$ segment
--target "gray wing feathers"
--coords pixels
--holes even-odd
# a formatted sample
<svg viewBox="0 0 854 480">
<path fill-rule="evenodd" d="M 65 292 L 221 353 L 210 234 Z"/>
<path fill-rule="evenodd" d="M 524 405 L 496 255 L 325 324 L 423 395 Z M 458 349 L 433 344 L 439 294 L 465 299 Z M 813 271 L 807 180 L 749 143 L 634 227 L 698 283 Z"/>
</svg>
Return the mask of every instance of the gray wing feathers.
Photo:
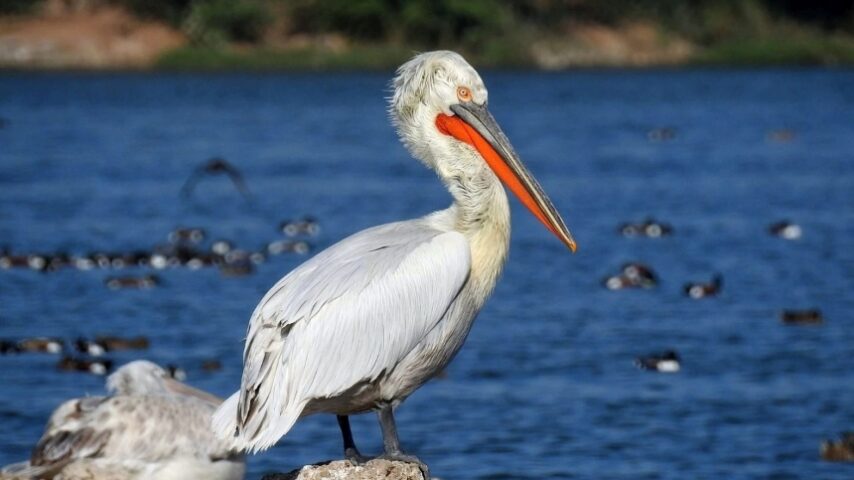
<svg viewBox="0 0 854 480">
<path fill-rule="evenodd" d="M 178 453 L 201 459 L 215 459 L 229 458 L 232 454 L 225 442 L 215 439 L 209 428 L 209 417 L 215 407 L 211 403 L 193 398 L 180 398 L 158 395 L 148 396 L 131 396 L 99 397 L 71 400 L 62 405 L 53 415 L 44 434 L 34 449 L 30 463 L 34 466 L 61 466 L 69 462 L 87 459 L 102 459 L 130 460 L 144 464 L 162 461 L 172 458 Z"/>
<path fill-rule="evenodd" d="M 244 357 L 244 372 L 238 401 L 232 397 L 217 413 L 214 424 L 221 437 L 234 436 L 235 447 L 259 450 L 272 445 L 293 425 L 306 403 L 312 399 L 333 397 L 362 382 L 369 382 L 391 369 L 417 345 L 440 320 L 467 278 L 471 262 L 468 242 L 462 234 L 438 230 L 420 221 L 389 224 L 363 231 L 329 248 L 280 280 L 261 301 L 250 320 Z"/>
</svg>

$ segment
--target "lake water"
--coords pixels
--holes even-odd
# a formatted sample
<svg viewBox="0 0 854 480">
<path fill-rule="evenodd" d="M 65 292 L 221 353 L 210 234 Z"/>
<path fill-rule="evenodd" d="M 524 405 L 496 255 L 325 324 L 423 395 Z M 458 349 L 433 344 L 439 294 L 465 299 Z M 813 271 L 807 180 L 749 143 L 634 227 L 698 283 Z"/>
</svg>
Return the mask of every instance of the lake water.
<svg viewBox="0 0 854 480">
<path fill-rule="evenodd" d="M 501 282 L 481 313 L 466 344 L 443 377 L 425 385 L 399 408 L 397 418 L 404 448 L 421 456 L 438 476 L 448 479 L 532 478 L 624 479 L 850 479 L 853 467 L 819 460 L 819 442 L 854 427 L 854 76 L 853 70 L 798 70 L 591 71 L 567 73 L 484 72 L 494 114 L 564 216 L 581 249 L 573 256 L 514 200 L 511 255 Z M 319 249 L 367 226 L 418 216 L 448 206 L 450 197 L 437 180 L 399 145 L 384 111 L 390 72 L 370 74 L 2 74 L 0 87 L 0 244 L 16 252 L 128 251 L 161 245 L 175 226 L 197 226 L 250 250 L 283 236 L 276 228 L 282 219 L 314 215 L 322 232 L 310 240 Z M 248 277 L 226 278 L 215 269 L 158 271 L 163 284 L 154 289 L 112 291 L 103 286 L 106 276 L 149 273 L 145 269 L 39 272 L 24 269 L 0 270 L 0 338 L 147 335 L 152 348 L 111 355 L 118 364 L 140 357 L 184 367 L 190 383 L 225 397 L 240 384 L 242 340 L 250 313 L 268 288 L 307 257 L 286 255 L 270 259 Z M 103 393 L 103 377 L 56 371 L 56 355 L 0 355 L 0 465 L 27 458 L 53 408 L 69 397 Z M 303 419 L 275 448 L 249 459 L 249 479 L 341 455 L 340 434 L 332 415 Z M 201 180 L 189 201 L 177 194 L 195 166 L 217 155 L 241 168 L 255 200 L 246 203 L 223 177 Z M 627 261 L 641 261 L 655 268 L 661 283 L 651 290 L 607 291 L 600 282 Z M 624 238 L 615 233 L 620 222 L 641 220 L 649 214 L 674 225 L 675 234 L 663 239 Z M 672 375 L 640 371 L 632 363 L 637 356 L 675 348 L 682 357 L 682 370 Z M 354 433 L 363 453 L 378 453 L 382 444 L 374 415 L 354 418 Z M 708 279 L 719 271 L 725 283 L 718 297 L 695 301 L 683 296 L 682 283 Z M 777 316 L 784 309 L 820 308 L 826 320 L 820 327 L 785 326 Z M 768 235 L 768 224 L 787 217 L 805 230 L 801 240 L 787 241 Z M 675 138 L 651 142 L 646 133 L 656 128 L 673 128 Z M 222 371 L 205 372 L 201 363 L 219 358 Z"/>
</svg>

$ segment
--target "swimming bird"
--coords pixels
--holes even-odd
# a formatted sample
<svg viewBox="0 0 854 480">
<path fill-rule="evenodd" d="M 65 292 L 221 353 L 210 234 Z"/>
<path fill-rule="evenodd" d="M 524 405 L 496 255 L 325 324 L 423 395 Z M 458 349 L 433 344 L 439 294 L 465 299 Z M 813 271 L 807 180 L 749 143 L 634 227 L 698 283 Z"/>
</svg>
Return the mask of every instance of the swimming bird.
<svg viewBox="0 0 854 480">
<path fill-rule="evenodd" d="M 234 249 L 233 243 L 227 240 L 215 240 L 211 245 L 210 251 L 216 255 L 223 256 Z"/>
<path fill-rule="evenodd" d="M 783 220 L 771 224 L 768 228 L 768 232 L 772 235 L 788 240 L 796 240 L 801 238 L 803 231 L 800 225 L 791 222 L 787 220 Z"/>
<path fill-rule="evenodd" d="M 267 244 L 266 248 L 266 252 L 271 255 L 279 255 L 283 253 L 290 252 L 300 254 L 304 254 L 308 253 L 311 247 L 306 241 L 282 240 L 277 240 Z"/>
<path fill-rule="evenodd" d="M 245 466 L 243 456 L 231 450 L 210 433 L 209 417 L 221 400 L 214 396 L 172 379 L 165 370 L 148 361 L 140 360 L 124 365 L 107 378 L 106 385 L 110 395 L 86 397 L 68 400 L 54 411 L 29 461 L 10 465 L 0 470 L 0 478 L 162 480 L 195 479 L 234 480 L 243 478 Z"/>
<path fill-rule="evenodd" d="M 651 238 L 658 238 L 664 236 L 672 235 L 673 230 L 672 226 L 663 222 L 659 222 L 652 218 L 646 218 L 643 222 L 637 223 L 623 223 L 618 228 L 618 232 L 622 235 L 627 237 L 644 236 Z"/>
<path fill-rule="evenodd" d="M 660 127 L 651 129 L 647 133 L 647 138 L 651 141 L 661 142 L 665 141 L 672 140 L 676 137 L 676 129 L 671 127 Z"/>
<path fill-rule="evenodd" d="M 18 345 L 17 342 L 3 339 L 0 339 L 0 355 L 15 354 L 22 353 L 22 351 Z"/>
<path fill-rule="evenodd" d="M 686 295 L 693 299 L 699 299 L 716 295 L 720 293 L 723 283 L 722 275 L 718 274 L 715 274 L 710 283 L 700 283 L 698 282 L 686 283 L 683 288 Z"/>
<path fill-rule="evenodd" d="M 827 461 L 842 462 L 854 462 L 854 432 L 843 432 L 838 441 L 826 440 L 821 443 L 820 450 L 820 454 L 821 458 Z"/>
<path fill-rule="evenodd" d="M 645 370 L 656 371 L 666 373 L 672 373 L 680 370 L 680 359 L 678 354 L 674 350 L 669 350 L 661 354 L 650 355 L 639 357 L 635 361 L 635 365 L 639 368 Z"/>
<path fill-rule="evenodd" d="M 211 372 L 218 371 L 222 369 L 222 365 L 220 361 L 216 359 L 207 359 L 202 361 L 201 366 L 202 371 Z"/>
<path fill-rule="evenodd" d="M 33 352 L 59 354 L 65 349 L 65 344 L 63 340 L 59 338 L 45 337 L 35 337 L 31 338 L 23 339 L 17 342 L 17 347 L 20 352 Z"/>
<path fill-rule="evenodd" d="M 161 284 L 158 276 L 154 275 L 146 275 L 138 277 L 131 276 L 119 277 L 108 277 L 104 282 L 107 287 L 112 290 L 127 289 L 135 288 L 136 289 L 149 289 Z"/>
<path fill-rule="evenodd" d="M 766 139 L 773 142 L 784 143 L 789 142 L 795 139 L 796 135 L 796 131 L 792 129 L 784 128 L 769 131 L 766 135 Z"/>
<path fill-rule="evenodd" d="M 823 316 L 820 310 L 816 309 L 809 309 L 807 310 L 785 310 L 781 312 L 780 319 L 784 324 L 793 325 L 818 325 L 824 322 Z"/>
<path fill-rule="evenodd" d="M 181 189 L 181 195 L 188 198 L 193 192 L 198 181 L 203 177 L 209 175 L 227 175 L 235 187 L 247 200 L 251 199 L 251 195 L 242 175 L 239 170 L 224 159 L 220 157 L 214 157 L 195 169 L 185 182 Z"/>
<path fill-rule="evenodd" d="M 112 360 L 106 359 L 100 359 L 80 358 L 69 356 L 65 356 L 57 363 L 56 368 L 62 371 L 91 373 L 95 375 L 106 375 L 112 368 L 113 364 Z"/>
<path fill-rule="evenodd" d="M 166 366 L 166 370 L 169 376 L 169 377 L 181 382 L 186 381 L 187 375 L 185 370 L 179 366 L 173 364 L 169 364 Z"/>
<path fill-rule="evenodd" d="M 250 319 L 243 358 L 244 366 L 240 389 L 221 405 L 213 419 L 214 431 L 240 449 L 256 452 L 270 447 L 286 434 L 300 417 L 321 412 L 336 414 L 344 443 L 345 457 L 356 463 L 362 460 L 352 436 L 348 415 L 376 410 L 384 439 L 384 458 L 416 462 L 426 474 L 427 467 L 415 457 L 402 453 L 392 410 L 424 383 L 443 370 L 463 344 L 477 314 L 493 290 L 506 259 L 509 245 L 510 209 L 501 180 L 541 222 L 573 252 L 577 245 L 551 201 L 523 164 L 487 108 L 487 90 L 477 72 L 460 55 L 446 50 L 419 54 L 397 70 L 389 111 L 399 136 L 412 155 L 434 170 L 453 196 L 452 206 L 417 219 L 382 225 L 356 233 L 314 256 L 281 279 L 261 300 Z"/>
<path fill-rule="evenodd" d="M 280 228 L 281 232 L 290 237 L 296 236 L 301 234 L 306 235 L 313 236 L 318 234 L 320 229 L 317 220 L 313 217 L 307 216 L 298 220 L 286 220 L 280 223 Z"/>
<path fill-rule="evenodd" d="M 652 288 L 656 286 L 658 282 L 657 274 L 648 266 L 644 264 L 635 262 L 631 262 L 623 265 L 619 274 L 613 275 L 605 278 L 601 283 L 610 290 L 617 290 L 629 288 Z"/>
<path fill-rule="evenodd" d="M 85 338 L 78 338 L 74 343 L 78 352 L 94 356 L 100 356 L 107 352 L 123 350 L 148 349 L 150 343 L 147 337 L 141 336 L 125 338 L 114 336 L 96 336 L 92 341 Z"/>
<path fill-rule="evenodd" d="M 195 227 L 179 227 L 168 234 L 168 240 L 173 244 L 185 244 L 183 243 L 196 244 L 200 243 L 206 238 L 206 233 L 204 229 Z"/>
</svg>

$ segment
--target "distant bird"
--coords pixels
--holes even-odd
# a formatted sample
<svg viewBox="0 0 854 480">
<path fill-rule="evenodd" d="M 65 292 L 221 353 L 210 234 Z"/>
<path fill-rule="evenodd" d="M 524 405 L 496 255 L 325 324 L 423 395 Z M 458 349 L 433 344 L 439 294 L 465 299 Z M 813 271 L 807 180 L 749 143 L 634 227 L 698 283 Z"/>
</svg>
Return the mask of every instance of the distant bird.
<svg viewBox="0 0 854 480">
<path fill-rule="evenodd" d="M 821 324 L 825 321 L 820 310 L 816 309 L 810 309 L 808 310 L 785 310 L 781 312 L 780 319 L 784 324 L 793 325 L 816 325 Z"/>
<path fill-rule="evenodd" d="M 786 143 L 792 141 L 796 136 L 796 132 L 791 129 L 775 129 L 777 130 L 772 130 L 767 133 L 766 138 L 769 141 L 780 143 Z"/>
<path fill-rule="evenodd" d="M 89 396 L 66 401 L 53 412 L 42 436 L 34 448 L 30 460 L 4 467 L 0 472 L 0 478 L 88 480 L 141 480 L 172 479 L 238 480 L 243 478 L 245 467 L 243 456 L 229 449 L 223 442 L 216 439 L 210 429 L 209 419 L 221 399 L 171 378 L 165 370 L 150 362 L 134 361 L 121 367 L 106 380 L 109 396 Z"/>
<path fill-rule="evenodd" d="M 306 242 L 302 241 L 284 240 L 278 240 L 267 244 L 266 249 L 267 253 L 271 255 L 279 255 L 283 253 L 290 252 L 300 254 L 305 254 L 309 252 L 311 246 Z"/>
<path fill-rule="evenodd" d="M 101 359 L 83 358 L 68 356 L 64 356 L 56 365 L 57 369 L 62 371 L 77 372 L 84 372 L 96 375 L 106 375 L 112 368 L 113 364 L 112 360 L 106 359 Z"/>
<path fill-rule="evenodd" d="M 669 350 L 659 355 L 650 355 L 639 357 L 635 360 L 635 364 L 639 369 L 670 373 L 680 371 L 680 359 L 678 354 L 674 350 Z"/>
<path fill-rule="evenodd" d="M 240 260 L 224 263 L 219 266 L 220 273 L 226 277 L 233 277 L 244 276 L 252 274 L 255 269 L 253 264 L 247 257 Z"/>
<path fill-rule="evenodd" d="M 234 249 L 234 245 L 230 241 L 224 240 L 216 240 L 211 245 L 211 252 L 217 255 L 223 256 Z"/>
<path fill-rule="evenodd" d="M 75 346 L 78 352 L 87 354 L 93 356 L 100 356 L 108 352 L 124 350 L 128 350 L 145 349 L 149 348 L 149 341 L 147 337 L 141 336 L 125 338 L 114 336 L 96 336 L 93 341 L 83 338 L 78 338 L 75 342 Z"/>
<path fill-rule="evenodd" d="M 46 256 L 47 264 L 41 269 L 49 272 L 54 272 L 71 265 L 71 257 L 65 252 L 56 252 Z"/>
<path fill-rule="evenodd" d="M 803 232 L 801 226 L 790 222 L 787 220 L 784 220 L 771 224 L 768 228 L 769 233 L 775 236 L 788 240 L 796 240 L 801 238 Z"/>
<path fill-rule="evenodd" d="M 0 254 L 0 268 L 4 269 L 19 268 L 29 268 L 30 265 L 28 255 L 15 255 L 7 251 Z"/>
<path fill-rule="evenodd" d="M 659 222 L 652 218 L 646 218 L 643 222 L 635 223 L 623 223 L 618 228 L 618 232 L 622 235 L 627 237 L 644 236 L 651 238 L 656 238 L 671 235 L 674 229 L 668 224 Z"/>
<path fill-rule="evenodd" d="M 146 275 L 138 277 L 131 276 L 121 277 L 108 277 L 104 282 L 107 287 L 112 290 L 127 289 L 150 289 L 160 284 L 159 278 L 155 275 Z"/>
<path fill-rule="evenodd" d="M 201 369 L 206 372 L 211 372 L 218 371 L 222 369 L 222 365 L 220 361 L 215 359 L 203 360 L 201 364 Z"/>
<path fill-rule="evenodd" d="M 656 286 L 658 282 L 657 276 L 651 268 L 647 265 L 635 262 L 631 262 L 623 265 L 619 274 L 613 275 L 608 277 L 603 280 L 603 285 L 610 290 L 617 290 L 629 288 L 652 288 Z"/>
<path fill-rule="evenodd" d="M 661 142 L 671 140 L 676 138 L 676 129 L 669 127 L 661 127 L 652 129 L 647 133 L 647 137 L 650 141 L 654 141 Z"/>
<path fill-rule="evenodd" d="M 168 238 L 169 241 L 174 244 L 179 244 L 183 243 L 196 244 L 201 243 L 206 237 L 205 229 L 193 227 L 181 227 L 183 228 L 178 228 L 169 233 Z"/>
<path fill-rule="evenodd" d="M 188 269 L 194 270 L 218 264 L 218 259 L 215 255 L 207 253 L 202 253 L 200 252 L 193 255 L 183 263 Z"/>
<path fill-rule="evenodd" d="M 313 217 L 308 216 L 298 220 L 285 220 L 280 225 L 280 230 L 286 235 L 291 237 L 299 235 L 306 235 L 313 236 L 318 234 L 320 228 L 317 220 Z"/>
<path fill-rule="evenodd" d="M 449 208 L 412 220 L 387 224 L 361 231 L 324 250 L 286 275 L 264 296 L 250 319 L 246 342 L 242 380 L 239 390 L 223 403 L 213 418 L 216 433 L 239 448 L 251 451 L 266 450 L 286 434 L 301 417 L 320 412 L 336 414 L 344 442 L 345 456 L 357 463 L 361 458 L 353 440 L 348 415 L 378 410 L 386 459 L 415 462 L 427 476 L 427 467 L 415 457 L 402 453 L 392 410 L 418 388 L 444 369 L 461 347 L 479 310 L 492 292 L 507 257 L 510 232 L 510 209 L 502 180 L 524 204 L 565 246 L 574 251 L 577 246 L 553 204 L 521 161 L 487 108 L 487 91 L 477 72 L 458 54 L 446 51 L 420 54 L 399 68 L 389 109 L 402 141 L 414 156 L 436 171 L 455 201 Z"/>
<path fill-rule="evenodd" d="M 683 288 L 686 295 L 693 299 L 699 299 L 716 295 L 720 293 L 723 285 L 723 277 L 719 274 L 715 274 L 710 283 L 686 283 Z"/>
<path fill-rule="evenodd" d="M 32 352 L 58 354 L 63 352 L 65 348 L 65 344 L 63 340 L 59 338 L 43 337 L 36 337 L 19 340 L 17 343 L 18 350 L 22 352 Z"/>
<path fill-rule="evenodd" d="M 173 364 L 169 364 L 166 366 L 166 370 L 170 378 L 174 379 L 178 381 L 185 381 L 187 377 L 186 371 L 182 368 Z"/>
<path fill-rule="evenodd" d="M 72 266 L 78 270 L 87 271 L 96 268 L 97 264 L 93 257 L 90 255 L 80 255 L 72 257 L 71 262 Z"/>
<path fill-rule="evenodd" d="M 820 454 L 821 458 L 827 461 L 840 462 L 854 462 L 854 432 L 844 432 L 838 441 L 830 440 L 826 440 L 821 443 L 820 450 Z"/>
<path fill-rule="evenodd" d="M 0 339 L 0 355 L 17 354 L 22 352 L 17 342 L 8 340 Z"/>
<path fill-rule="evenodd" d="M 251 195 L 242 175 L 239 170 L 224 159 L 220 157 L 215 157 L 210 159 L 202 165 L 196 168 L 181 188 L 181 195 L 188 198 L 193 192 L 198 181 L 203 177 L 209 175 L 227 175 L 237 189 L 247 200 L 251 199 Z"/>
</svg>

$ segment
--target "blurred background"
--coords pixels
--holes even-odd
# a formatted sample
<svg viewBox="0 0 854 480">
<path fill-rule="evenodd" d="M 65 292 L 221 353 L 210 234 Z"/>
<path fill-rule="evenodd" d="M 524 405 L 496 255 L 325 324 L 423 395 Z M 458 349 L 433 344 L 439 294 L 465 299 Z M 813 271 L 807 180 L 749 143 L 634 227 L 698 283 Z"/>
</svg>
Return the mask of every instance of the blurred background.
<svg viewBox="0 0 854 480">
<path fill-rule="evenodd" d="M 297 68 L 388 68 L 399 64 L 415 50 L 448 48 L 460 51 L 481 66 L 526 67 L 557 69 L 575 66 L 631 66 L 705 64 L 842 64 L 854 62 L 854 4 L 845 0 L 701 0 L 689 2 L 674 0 L 468 0 L 356 0 L 4 0 L 0 5 L 0 67 L 26 67 L 220 69 L 236 67 L 262 69 Z"/>
<path fill-rule="evenodd" d="M 403 446 L 423 458 L 439 478 L 850 479 L 854 439 L 834 445 L 854 424 L 854 154 L 854 5 L 840 1 L 412 1 L 282 1 L 2 0 L 0 7 L 0 275 L 0 465 L 27 459 L 53 409 L 68 397 L 103 394 L 103 374 L 134 358 L 152 359 L 194 385 L 224 397 L 239 387 L 243 341 L 250 313 L 269 287 L 316 252 L 361 229 L 446 208 L 451 199 L 433 173 L 408 156 L 388 122 L 385 104 L 395 67 L 418 50 L 448 48 L 461 51 L 479 71 L 490 91 L 490 109 L 561 212 L 581 247 L 573 256 L 514 200 L 510 259 L 497 289 L 481 313 L 464 348 L 445 373 L 416 392 L 397 411 Z M 341 456 L 339 429 L 331 415 L 305 418 L 270 451 L 249 458 L 248 478 Z M 380 431 L 372 414 L 353 419 L 354 434 L 364 454 L 381 450 Z"/>
</svg>

